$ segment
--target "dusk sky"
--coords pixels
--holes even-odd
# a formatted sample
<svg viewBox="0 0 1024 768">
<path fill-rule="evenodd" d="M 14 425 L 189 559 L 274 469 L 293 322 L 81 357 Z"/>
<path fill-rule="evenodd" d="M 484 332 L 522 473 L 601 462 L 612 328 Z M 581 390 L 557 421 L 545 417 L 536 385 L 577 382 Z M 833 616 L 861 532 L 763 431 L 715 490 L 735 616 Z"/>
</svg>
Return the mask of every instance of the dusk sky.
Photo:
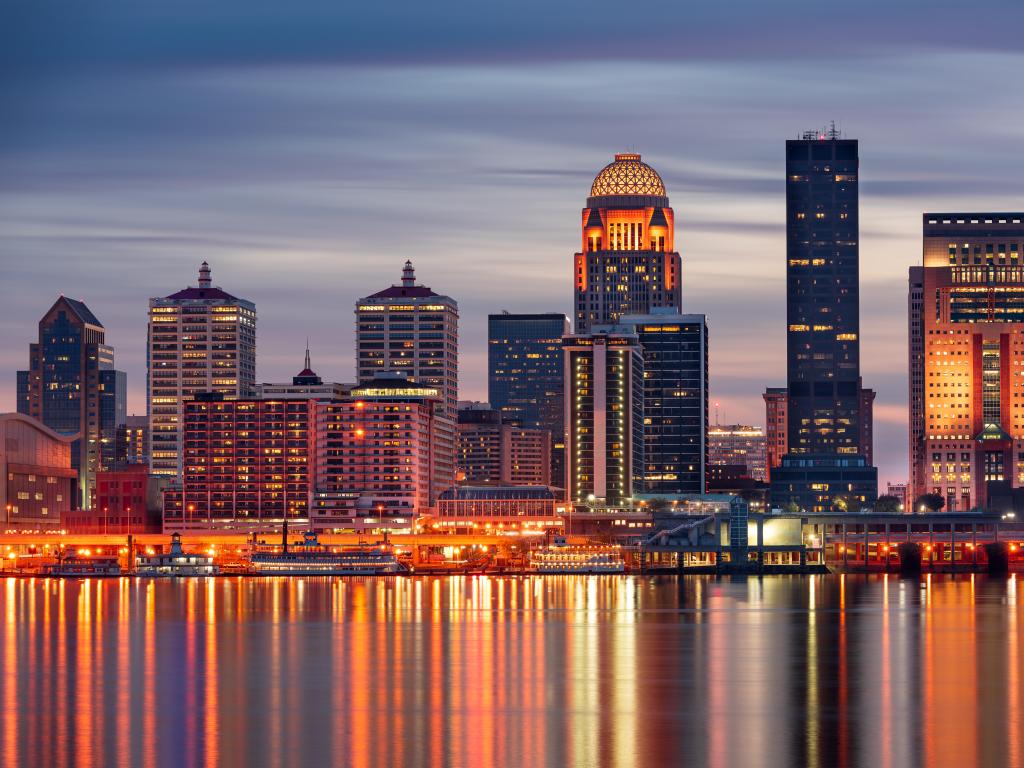
<svg viewBox="0 0 1024 768">
<path fill-rule="evenodd" d="M 460 302 L 462 398 L 486 399 L 486 314 L 498 310 L 570 312 L 572 255 L 579 245 L 580 214 L 593 177 L 618 151 L 635 150 L 663 176 L 674 211 L 683 263 L 683 310 L 709 315 L 712 387 L 723 420 L 763 424 L 762 389 L 785 384 L 784 140 L 834 119 L 846 137 L 860 139 L 862 369 L 865 385 L 878 390 L 875 418 L 880 483 L 906 479 L 906 267 L 919 262 L 922 211 L 1024 210 L 1024 55 L 1021 44 L 1024 2 L 884 2 L 830 3 L 733 1 L 702 9 L 682 2 L 422 3 L 402 7 L 387 3 L 119 2 L 6 2 L 0 10 L 0 253 L 4 275 L 0 319 L 0 412 L 15 409 L 15 370 L 25 367 L 38 320 L 60 292 L 83 300 L 103 322 L 120 368 L 129 372 L 129 413 L 145 413 L 146 300 L 194 284 L 200 261 L 211 263 L 214 284 L 257 304 L 258 381 L 283 381 L 298 371 L 308 335 L 315 369 L 327 380 L 353 379 L 353 302 L 398 280 L 404 260 L 413 260 L 419 280 Z"/>
</svg>

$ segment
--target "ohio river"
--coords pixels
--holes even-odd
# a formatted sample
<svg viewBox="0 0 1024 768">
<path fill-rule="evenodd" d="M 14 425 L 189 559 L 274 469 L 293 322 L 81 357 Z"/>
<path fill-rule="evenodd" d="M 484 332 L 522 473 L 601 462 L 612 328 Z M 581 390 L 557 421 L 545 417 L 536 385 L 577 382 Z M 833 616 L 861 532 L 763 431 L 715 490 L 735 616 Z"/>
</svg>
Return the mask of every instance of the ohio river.
<svg viewBox="0 0 1024 768">
<path fill-rule="evenodd" d="M 100 580 L 0 579 L 0 763 L 5 766 L 191 766 L 622 766 L 1018 766 L 1024 758 L 1023 648 L 1019 579 L 938 576 L 910 581 L 892 577 L 837 576 L 748 578 L 612 576 L 468 577 L 441 578 Z"/>
</svg>

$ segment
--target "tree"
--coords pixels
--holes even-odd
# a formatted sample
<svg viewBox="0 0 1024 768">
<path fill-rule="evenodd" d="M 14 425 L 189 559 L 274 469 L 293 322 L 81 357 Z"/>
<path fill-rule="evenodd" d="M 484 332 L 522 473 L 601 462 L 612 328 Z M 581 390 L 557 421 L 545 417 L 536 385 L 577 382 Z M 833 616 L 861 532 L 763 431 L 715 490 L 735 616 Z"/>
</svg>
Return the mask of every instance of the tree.
<svg viewBox="0 0 1024 768">
<path fill-rule="evenodd" d="M 897 496 L 891 495 L 881 495 L 874 504 L 874 512 L 882 514 L 895 514 L 903 511 L 901 502 Z"/>
<path fill-rule="evenodd" d="M 921 511 L 923 506 L 926 511 L 937 512 L 941 510 L 945 505 L 945 501 L 944 497 L 938 494 L 932 494 L 924 494 L 918 497 L 915 502 L 914 507 L 914 512 Z"/>
<path fill-rule="evenodd" d="M 854 494 L 846 493 L 841 493 L 832 498 L 833 508 L 843 513 L 855 513 L 860 511 L 862 504 L 862 499 Z"/>
</svg>

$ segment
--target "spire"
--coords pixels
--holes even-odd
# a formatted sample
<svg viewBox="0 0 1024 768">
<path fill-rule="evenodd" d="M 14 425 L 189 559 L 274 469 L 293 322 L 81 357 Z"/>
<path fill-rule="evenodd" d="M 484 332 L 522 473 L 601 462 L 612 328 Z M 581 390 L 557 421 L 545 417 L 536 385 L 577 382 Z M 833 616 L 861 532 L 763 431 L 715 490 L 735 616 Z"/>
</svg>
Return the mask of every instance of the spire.
<svg viewBox="0 0 1024 768">
<path fill-rule="evenodd" d="M 403 287 L 413 287 L 416 285 L 415 278 L 414 269 L 411 261 L 407 260 L 404 266 L 402 278 L 402 283 Z"/>
<path fill-rule="evenodd" d="M 207 288 L 211 287 L 211 270 L 207 262 L 205 260 L 201 265 L 199 271 L 199 282 L 198 284 L 200 288 Z"/>
<path fill-rule="evenodd" d="M 307 370 L 311 370 L 311 366 L 309 344 L 309 340 L 307 336 L 306 345 L 304 367 Z"/>
</svg>

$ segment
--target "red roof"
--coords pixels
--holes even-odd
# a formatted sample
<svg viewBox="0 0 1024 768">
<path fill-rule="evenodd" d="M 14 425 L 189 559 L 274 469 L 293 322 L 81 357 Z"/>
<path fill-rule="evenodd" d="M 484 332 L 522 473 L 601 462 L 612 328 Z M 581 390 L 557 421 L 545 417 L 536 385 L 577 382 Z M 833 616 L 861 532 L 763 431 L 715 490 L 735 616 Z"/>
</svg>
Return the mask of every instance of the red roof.
<svg viewBox="0 0 1024 768">
<path fill-rule="evenodd" d="M 402 286 L 391 286 L 391 287 L 373 294 L 367 298 L 371 299 L 378 298 L 413 298 L 439 296 L 428 287 L 424 286 L 414 286 L 410 287 Z"/>
<path fill-rule="evenodd" d="M 202 288 L 190 287 L 172 294 L 165 298 L 180 300 L 236 300 L 238 298 L 218 288 Z"/>
</svg>

